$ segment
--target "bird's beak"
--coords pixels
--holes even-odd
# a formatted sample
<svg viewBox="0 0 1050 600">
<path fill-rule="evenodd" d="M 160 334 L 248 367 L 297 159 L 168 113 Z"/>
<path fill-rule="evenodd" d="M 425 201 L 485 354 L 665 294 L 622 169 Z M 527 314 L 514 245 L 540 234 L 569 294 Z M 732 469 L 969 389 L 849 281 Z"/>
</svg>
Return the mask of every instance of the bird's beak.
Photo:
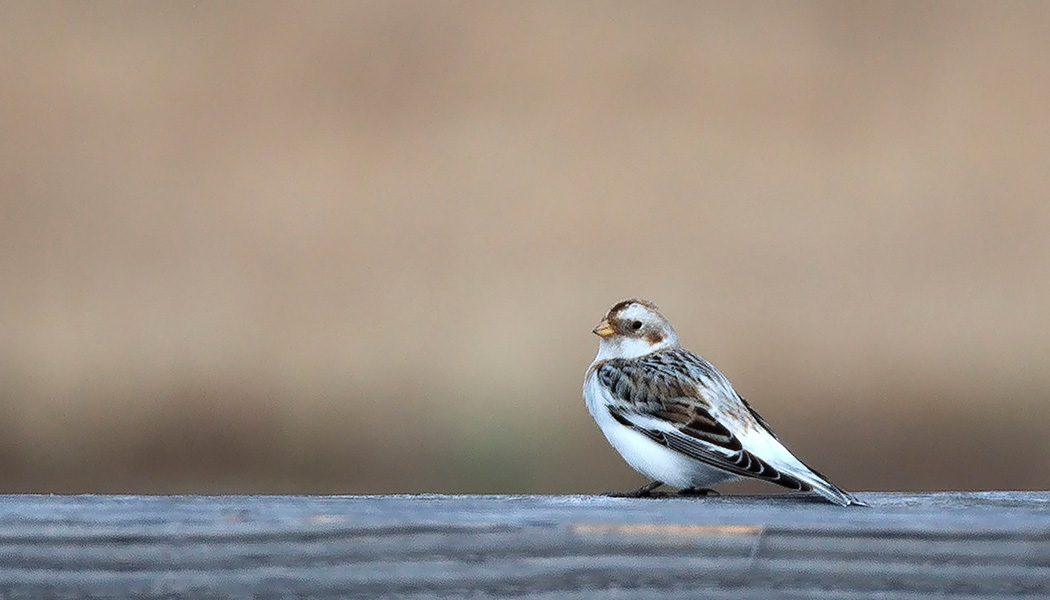
<svg viewBox="0 0 1050 600">
<path fill-rule="evenodd" d="M 613 335 L 614 331 L 611 325 L 607 319 L 604 319 L 599 325 L 594 328 L 592 332 L 597 335 L 603 338 Z"/>
</svg>

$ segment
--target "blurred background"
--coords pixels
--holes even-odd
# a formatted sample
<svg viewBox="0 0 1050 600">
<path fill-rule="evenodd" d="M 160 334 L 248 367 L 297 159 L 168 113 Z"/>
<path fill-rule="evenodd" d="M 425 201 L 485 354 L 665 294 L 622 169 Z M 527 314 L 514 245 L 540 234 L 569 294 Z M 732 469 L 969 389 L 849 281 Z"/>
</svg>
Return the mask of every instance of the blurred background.
<svg viewBox="0 0 1050 600">
<path fill-rule="evenodd" d="M 469 492 L 591 493 L 643 484 L 607 444 L 583 407 L 580 381 L 598 345 L 590 330 L 614 301 L 638 295 L 658 302 L 687 345 L 719 366 L 797 454 L 849 489 L 1047 489 L 1050 480 L 1050 39 L 1050 6 L 1044 3 L 420 2 L 5 2 L 0 13 L 0 492 L 306 493 Z M 746 484 L 727 491 L 779 491 L 774 486 Z"/>
</svg>

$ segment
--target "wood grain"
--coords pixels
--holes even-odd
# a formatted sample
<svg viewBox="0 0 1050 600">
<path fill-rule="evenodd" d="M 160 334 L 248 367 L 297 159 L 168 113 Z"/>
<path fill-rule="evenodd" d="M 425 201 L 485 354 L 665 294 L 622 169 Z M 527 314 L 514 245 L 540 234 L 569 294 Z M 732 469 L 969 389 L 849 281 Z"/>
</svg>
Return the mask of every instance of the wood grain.
<svg viewBox="0 0 1050 600">
<path fill-rule="evenodd" d="M 803 598 L 1050 597 L 1050 492 L 915 493 L 862 493 L 872 507 L 838 508 L 805 495 L 739 496 L 687 499 L 624 499 L 589 496 L 429 496 L 267 497 L 253 496 L 0 496 L 0 598 L 170 598 L 441 598 Z"/>
</svg>

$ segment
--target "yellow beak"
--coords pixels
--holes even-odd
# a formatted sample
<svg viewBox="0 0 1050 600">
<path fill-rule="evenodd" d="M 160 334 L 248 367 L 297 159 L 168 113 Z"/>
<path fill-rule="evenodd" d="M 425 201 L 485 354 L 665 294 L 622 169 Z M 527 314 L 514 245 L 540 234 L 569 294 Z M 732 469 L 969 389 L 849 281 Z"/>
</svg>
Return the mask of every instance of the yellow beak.
<svg viewBox="0 0 1050 600">
<path fill-rule="evenodd" d="M 607 337 L 613 334 L 614 332 L 613 328 L 606 318 L 597 326 L 593 329 L 593 333 L 603 338 Z"/>
</svg>

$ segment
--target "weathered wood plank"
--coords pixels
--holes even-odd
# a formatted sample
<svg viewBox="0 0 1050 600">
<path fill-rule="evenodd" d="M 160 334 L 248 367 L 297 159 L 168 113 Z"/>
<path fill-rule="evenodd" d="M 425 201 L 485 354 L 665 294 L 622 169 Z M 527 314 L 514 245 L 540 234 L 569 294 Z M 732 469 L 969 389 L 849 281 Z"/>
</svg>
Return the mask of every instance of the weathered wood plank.
<svg viewBox="0 0 1050 600">
<path fill-rule="evenodd" d="M 253 597 L 564 598 L 805 598 L 1050 597 L 1050 492 L 988 492 L 925 494 L 862 494 L 872 507 L 839 508 L 802 495 L 736 496 L 690 499 L 617 499 L 601 497 L 485 496 L 282 497 L 0 496 L 0 598 L 138 597 L 145 598 Z"/>
</svg>

